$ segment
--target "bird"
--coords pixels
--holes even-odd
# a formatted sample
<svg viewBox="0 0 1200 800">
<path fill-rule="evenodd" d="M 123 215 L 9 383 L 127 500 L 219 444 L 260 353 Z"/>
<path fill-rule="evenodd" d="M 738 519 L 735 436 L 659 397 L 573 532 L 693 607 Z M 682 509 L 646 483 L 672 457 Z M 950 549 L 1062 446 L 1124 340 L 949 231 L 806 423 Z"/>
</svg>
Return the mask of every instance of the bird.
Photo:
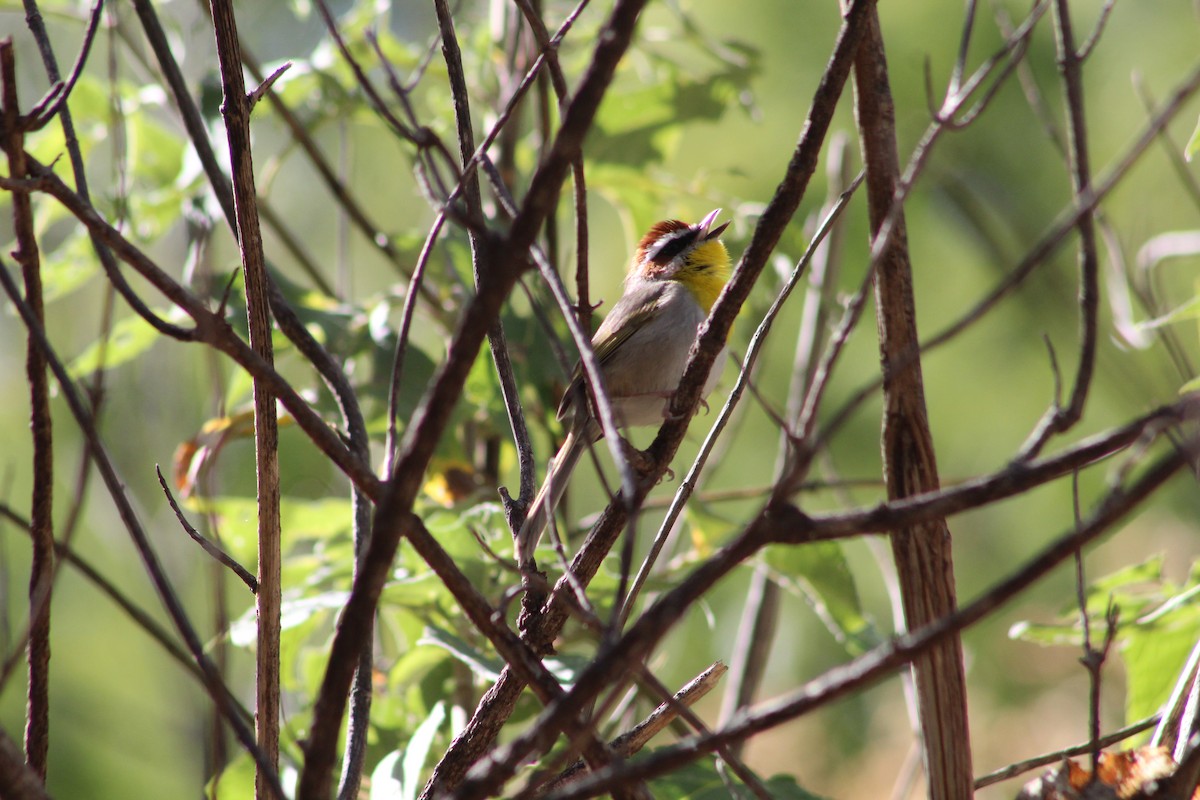
<svg viewBox="0 0 1200 800">
<path fill-rule="evenodd" d="M 631 261 L 622 293 L 592 338 L 592 346 L 602 371 L 604 387 L 619 428 L 657 425 L 667 417 L 667 406 L 682 377 L 694 339 L 731 274 L 730 256 L 720 237 L 730 222 L 712 227 L 722 209 L 715 209 L 694 225 L 673 219 L 656 222 L 640 240 Z M 568 432 L 562 445 L 547 467 L 547 474 L 514 540 L 516 560 L 520 566 L 532 563 L 534 552 L 583 450 L 603 436 L 588 383 L 578 362 L 556 413 Z M 706 397 L 717 383 L 723 364 L 722 352 L 711 371 L 702 396 Z"/>
</svg>

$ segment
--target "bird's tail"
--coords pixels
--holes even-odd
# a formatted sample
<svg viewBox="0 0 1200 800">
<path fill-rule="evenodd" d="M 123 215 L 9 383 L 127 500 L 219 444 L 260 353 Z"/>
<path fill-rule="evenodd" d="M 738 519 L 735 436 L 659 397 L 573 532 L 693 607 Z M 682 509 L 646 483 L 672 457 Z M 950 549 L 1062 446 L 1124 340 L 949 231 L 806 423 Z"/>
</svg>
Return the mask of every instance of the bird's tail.
<svg viewBox="0 0 1200 800">
<path fill-rule="evenodd" d="M 544 482 L 530 506 L 523 524 L 515 539 L 515 551 L 518 564 L 522 566 L 531 560 L 545 528 L 565 489 L 571 475 L 586 446 L 586 438 L 572 430 L 551 462 Z"/>
</svg>

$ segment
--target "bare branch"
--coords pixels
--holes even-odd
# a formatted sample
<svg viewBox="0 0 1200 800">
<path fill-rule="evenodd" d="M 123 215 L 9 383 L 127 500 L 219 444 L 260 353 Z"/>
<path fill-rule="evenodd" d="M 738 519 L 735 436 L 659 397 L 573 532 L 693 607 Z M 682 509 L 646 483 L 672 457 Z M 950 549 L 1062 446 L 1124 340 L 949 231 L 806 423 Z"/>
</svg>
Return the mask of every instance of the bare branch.
<svg viewBox="0 0 1200 800">
<path fill-rule="evenodd" d="M 280 699 L 281 557 L 280 480 L 278 451 L 278 427 L 275 396 L 266 381 L 255 377 L 253 387 L 258 533 L 258 590 L 256 594 L 256 739 L 268 763 L 257 765 L 255 793 L 257 800 L 266 800 L 273 792 L 279 754 Z M 223 88 L 222 112 L 228 139 L 237 234 L 241 253 L 251 349 L 270 367 L 274 362 L 272 337 L 270 292 L 257 209 L 250 132 L 250 100 L 246 95 L 236 20 L 231 0 L 210 0 Z"/>
<path fill-rule="evenodd" d="M 247 96 L 248 107 L 251 112 L 257 104 L 267 92 L 270 92 L 275 82 L 293 65 L 289 60 L 274 70 L 266 79 L 261 81 Z"/>
<path fill-rule="evenodd" d="M 156 464 L 156 473 L 161 487 L 177 519 L 186 532 L 208 555 L 231 571 L 250 589 L 251 593 L 258 594 L 258 581 L 250 572 L 216 544 L 200 534 L 187 520 L 172 494 L 160 468 Z"/>
<path fill-rule="evenodd" d="M 637 753 L 659 733 L 679 717 L 679 706 L 690 708 L 709 693 L 729 669 L 718 660 L 690 681 L 673 696 L 673 702 L 663 702 L 633 728 L 612 740 L 609 745 L 615 754 L 627 758 Z M 578 761 L 545 786 L 539 794 L 567 784 L 587 769 L 584 761 Z"/>
<path fill-rule="evenodd" d="M 1097 746 L 1102 749 L 1125 740 L 1154 727 L 1160 717 L 1154 716 L 1120 729 L 1098 739 L 1079 744 L 1074 746 L 1021 761 L 977 778 L 974 785 L 976 790 L 1008 780 L 1026 772 L 1049 764 L 1060 763 L 1065 758 L 1086 754 L 1093 751 Z"/>
<path fill-rule="evenodd" d="M 54 568 L 53 493 L 53 435 L 49 386 L 45 356 L 30 334 L 26 351 L 26 379 L 30 395 L 30 426 L 32 442 L 32 489 L 30 528 L 33 544 L 28 588 L 29 616 L 27 714 L 25 736 L 26 757 L 33 772 L 45 782 L 49 750 L 50 616 Z M 24 176 L 27 170 L 27 159 L 24 147 L 24 131 L 29 118 L 20 115 L 13 39 L 5 38 L 0 44 L 0 113 L 4 135 L 1 144 L 6 154 L 9 175 Z M 33 210 L 29 192 L 16 191 L 12 197 L 13 226 L 18 246 L 12 255 L 21 267 L 26 301 L 39 326 L 45 319 L 39 247 L 35 233 Z"/>
<path fill-rule="evenodd" d="M 1079 363 L 1073 388 L 1067 406 L 1050 408 L 1022 447 L 1021 458 L 1027 458 L 1036 454 L 1051 436 L 1069 430 L 1081 417 L 1094 373 L 1099 305 L 1099 266 L 1093 205 L 1077 217 L 1076 226 L 1080 236 L 1080 336 Z M 1082 60 L 1076 48 L 1067 0 L 1055 0 L 1055 25 L 1059 64 L 1066 92 L 1068 130 L 1073 190 L 1079 206 L 1093 192 L 1087 144 L 1087 129 L 1081 71 Z"/>
<path fill-rule="evenodd" d="M 55 82 L 51 90 L 30 112 L 29 130 L 38 130 L 45 126 L 63 109 L 87 61 L 102 16 L 103 0 L 94 0 L 78 55 L 66 82 L 58 80 L 56 61 L 34 0 L 24 0 L 31 31 L 38 42 L 47 71 Z"/>
</svg>

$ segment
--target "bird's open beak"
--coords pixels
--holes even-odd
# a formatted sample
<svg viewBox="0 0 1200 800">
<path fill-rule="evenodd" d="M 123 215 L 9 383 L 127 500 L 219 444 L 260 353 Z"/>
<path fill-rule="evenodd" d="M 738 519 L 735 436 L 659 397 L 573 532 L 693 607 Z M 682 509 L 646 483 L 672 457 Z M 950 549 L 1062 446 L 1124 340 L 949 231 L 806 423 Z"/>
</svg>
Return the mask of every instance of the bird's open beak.
<svg viewBox="0 0 1200 800">
<path fill-rule="evenodd" d="M 698 223 L 696 227 L 700 231 L 702 240 L 709 240 L 718 238 L 725 229 L 729 226 L 730 222 L 725 223 L 710 231 L 709 229 L 720 213 L 723 209 L 717 208 L 712 211 L 708 214 Z"/>
</svg>

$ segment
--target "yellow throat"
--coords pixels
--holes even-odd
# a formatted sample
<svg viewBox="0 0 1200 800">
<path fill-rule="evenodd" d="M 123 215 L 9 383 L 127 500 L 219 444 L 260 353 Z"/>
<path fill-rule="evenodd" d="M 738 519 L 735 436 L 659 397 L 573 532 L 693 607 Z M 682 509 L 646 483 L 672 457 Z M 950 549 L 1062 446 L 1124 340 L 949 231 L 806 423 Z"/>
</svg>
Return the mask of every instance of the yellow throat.
<svg viewBox="0 0 1200 800">
<path fill-rule="evenodd" d="M 703 242 L 695 247 L 687 256 L 685 264 L 680 267 L 674 278 L 686 287 L 706 313 L 710 312 L 717 298 L 731 276 L 731 261 L 725 245 L 717 238 Z"/>
</svg>

